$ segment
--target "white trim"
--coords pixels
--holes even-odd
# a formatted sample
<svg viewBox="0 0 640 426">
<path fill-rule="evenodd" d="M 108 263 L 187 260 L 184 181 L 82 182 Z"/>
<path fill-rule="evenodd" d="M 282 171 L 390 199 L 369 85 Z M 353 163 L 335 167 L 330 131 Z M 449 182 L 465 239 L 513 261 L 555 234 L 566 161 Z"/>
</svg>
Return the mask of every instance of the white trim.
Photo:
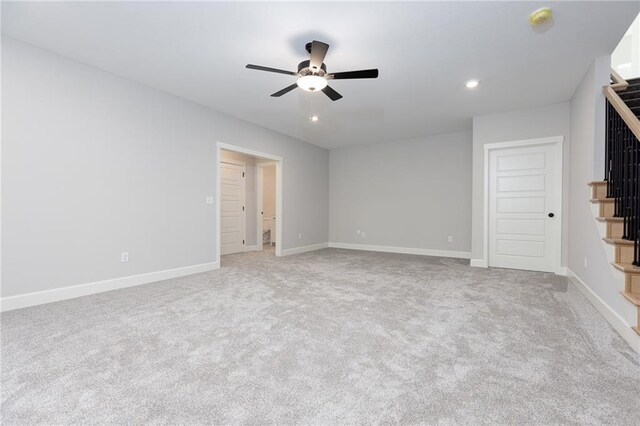
<svg viewBox="0 0 640 426">
<path fill-rule="evenodd" d="M 218 264 L 220 263 L 220 171 L 221 151 L 222 149 L 256 157 L 265 158 L 274 161 L 276 166 L 276 247 L 275 251 L 276 256 L 282 256 L 283 215 L 283 190 L 284 186 L 283 177 L 283 158 L 278 156 L 249 149 L 217 141 L 216 146 L 216 225 L 215 233 L 216 245 L 216 256 Z M 258 240 L 261 240 L 261 235 L 257 236 Z"/>
<path fill-rule="evenodd" d="M 359 244 L 357 244 L 334 242 L 329 242 L 328 246 L 332 248 L 339 248 L 344 249 L 369 251 L 405 254 L 430 256 L 455 258 L 470 259 L 472 253 L 464 251 L 454 251 L 433 249 L 413 248 L 386 246 Z"/>
<path fill-rule="evenodd" d="M 588 286 L 570 269 L 567 268 L 567 277 L 590 302 L 603 316 L 607 321 L 636 352 L 640 353 L 640 337 L 622 317 L 618 314 Z"/>
<path fill-rule="evenodd" d="M 260 246 L 258 245 L 252 245 L 250 246 L 245 246 L 244 251 L 245 252 L 260 251 Z"/>
<path fill-rule="evenodd" d="M 329 247 L 329 243 L 319 243 L 317 244 L 309 245 L 305 246 L 287 249 L 282 250 L 282 256 L 286 256 L 314 251 L 322 249 Z"/>
<path fill-rule="evenodd" d="M 231 160 L 221 159 L 220 161 L 223 163 L 233 165 L 241 166 L 245 167 L 245 173 L 246 171 L 246 162 L 237 160 Z"/>
<path fill-rule="evenodd" d="M 0 298 L 0 312 L 2 312 L 69 299 L 130 287 L 146 284 L 219 269 L 219 262 L 211 262 L 207 263 L 176 268 L 100 281 L 70 286 L 48 290 Z"/>
<path fill-rule="evenodd" d="M 470 265 L 471 267 L 488 268 L 488 264 L 486 259 L 471 259 L 470 261 Z"/>
<path fill-rule="evenodd" d="M 562 260 L 562 235 L 563 231 L 562 220 L 563 194 L 563 175 L 564 171 L 563 156 L 563 150 L 564 136 L 549 137 L 523 140 L 521 140 L 484 144 L 484 159 L 483 216 L 483 257 L 476 262 L 479 265 L 488 265 L 478 267 L 489 267 L 489 261 L 489 173 L 490 169 L 489 160 L 489 154 L 491 150 L 528 146 L 547 144 L 556 144 L 557 163 L 556 168 L 558 181 L 557 185 L 556 204 L 555 215 L 559 224 L 559 230 L 556 243 L 557 244 L 556 263 L 555 270 L 558 271 L 562 268 L 561 264 Z"/>
<path fill-rule="evenodd" d="M 568 268 L 566 267 L 559 267 L 555 272 L 556 275 L 565 276 L 569 275 L 568 274 Z"/>
</svg>

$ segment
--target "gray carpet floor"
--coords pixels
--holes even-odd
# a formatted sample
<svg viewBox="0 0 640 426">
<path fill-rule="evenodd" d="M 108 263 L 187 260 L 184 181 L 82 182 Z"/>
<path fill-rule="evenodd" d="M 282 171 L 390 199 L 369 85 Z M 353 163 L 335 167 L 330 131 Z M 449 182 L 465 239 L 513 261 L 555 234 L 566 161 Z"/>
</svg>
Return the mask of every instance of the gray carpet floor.
<svg viewBox="0 0 640 426">
<path fill-rule="evenodd" d="M 615 333 L 585 298 L 564 278 L 549 274 L 497 269 L 474 269 L 462 260 L 329 249 L 278 259 L 264 252 L 224 256 L 222 270 L 4 313 L 1 317 L 2 357 L 2 424 L 238 424 L 382 424 L 640 424 L 640 357 Z"/>
</svg>

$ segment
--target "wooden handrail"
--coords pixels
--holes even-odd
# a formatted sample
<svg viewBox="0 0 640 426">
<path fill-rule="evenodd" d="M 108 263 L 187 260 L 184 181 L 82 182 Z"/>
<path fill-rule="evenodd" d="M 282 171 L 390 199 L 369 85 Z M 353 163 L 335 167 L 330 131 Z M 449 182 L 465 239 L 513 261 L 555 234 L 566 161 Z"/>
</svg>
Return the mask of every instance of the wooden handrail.
<svg viewBox="0 0 640 426">
<path fill-rule="evenodd" d="M 640 121 L 620 97 L 617 92 L 618 91 L 628 89 L 628 83 L 617 73 L 612 68 L 611 72 L 611 76 L 613 83 L 610 85 L 603 87 L 603 92 L 605 96 L 609 101 L 611 105 L 618 113 L 635 136 L 640 140 Z M 620 87 L 624 87 L 624 89 L 620 89 Z"/>
<path fill-rule="evenodd" d="M 613 83 L 610 86 L 613 90 L 617 92 L 619 91 L 623 91 L 627 89 L 629 85 L 628 82 L 613 69 L 611 69 L 611 79 Z"/>
</svg>

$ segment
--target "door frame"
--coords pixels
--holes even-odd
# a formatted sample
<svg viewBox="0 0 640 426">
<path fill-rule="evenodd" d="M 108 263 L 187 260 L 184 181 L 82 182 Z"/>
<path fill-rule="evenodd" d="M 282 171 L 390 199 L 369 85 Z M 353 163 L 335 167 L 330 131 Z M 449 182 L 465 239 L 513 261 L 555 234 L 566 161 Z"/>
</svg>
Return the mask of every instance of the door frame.
<svg viewBox="0 0 640 426">
<path fill-rule="evenodd" d="M 555 273 L 560 275 L 564 275 L 561 267 L 562 257 L 563 216 L 562 212 L 563 202 L 563 152 L 564 136 L 555 136 L 551 137 L 512 141 L 484 144 L 484 184 L 483 191 L 484 195 L 483 212 L 484 216 L 483 227 L 483 257 L 480 265 L 473 265 L 487 268 L 489 266 L 489 226 L 490 222 L 489 209 L 489 199 L 490 167 L 489 155 L 492 150 L 496 150 L 541 145 L 554 145 L 556 154 L 556 173 L 558 181 L 556 184 L 556 192 L 554 199 L 556 206 L 554 212 L 557 219 L 559 230 L 555 239 L 556 248 Z"/>
<path fill-rule="evenodd" d="M 250 149 L 218 141 L 217 140 L 216 145 L 216 225 L 215 233 L 216 245 L 216 259 L 219 265 L 221 265 L 220 260 L 221 257 L 220 230 L 221 219 L 220 214 L 220 173 L 221 151 L 222 149 L 256 157 L 272 160 L 276 166 L 276 248 L 275 253 L 278 257 L 282 256 L 282 251 L 283 219 L 283 158 L 279 156 Z M 260 247 L 261 245 L 261 235 L 257 233 L 256 237 Z M 262 227 L 260 222 L 260 229 Z"/>
</svg>

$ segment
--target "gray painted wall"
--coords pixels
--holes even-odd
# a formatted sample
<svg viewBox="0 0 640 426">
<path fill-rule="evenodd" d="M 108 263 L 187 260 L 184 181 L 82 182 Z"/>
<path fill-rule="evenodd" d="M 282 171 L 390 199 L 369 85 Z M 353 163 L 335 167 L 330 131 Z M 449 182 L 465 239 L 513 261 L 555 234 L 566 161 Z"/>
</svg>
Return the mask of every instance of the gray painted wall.
<svg viewBox="0 0 640 426">
<path fill-rule="evenodd" d="M 560 103 L 536 108 L 475 117 L 473 119 L 473 189 L 472 212 L 472 259 L 480 259 L 484 258 L 483 235 L 483 225 L 486 220 L 484 212 L 484 144 L 541 138 L 564 135 L 563 207 L 562 265 L 566 267 L 568 256 L 568 212 L 569 166 L 570 124 L 570 103 Z"/>
<path fill-rule="evenodd" d="M 570 184 L 569 269 L 619 315 L 624 318 L 624 307 L 629 303 L 617 292 L 621 289 L 616 287 L 612 269 L 588 200 L 591 196 L 591 190 L 586 184 L 592 180 L 603 180 L 604 149 L 604 119 L 602 86 L 609 84 L 610 62 L 609 55 L 596 59 L 583 79 L 571 101 L 571 126 L 572 136 L 570 155 Z M 583 266 L 586 257 L 587 267 Z"/>
<path fill-rule="evenodd" d="M 472 144 L 470 131 L 420 139 L 334 149 L 330 151 L 330 242 L 376 245 L 397 247 L 463 251 L 470 252 L 471 220 L 471 166 Z M 356 234 L 358 229 L 366 233 L 366 237 Z M 446 238 L 451 235 L 455 238 L 449 244 Z"/>
<path fill-rule="evenodd" d="M 230 117 L 193 103 L 11 39 L 2 37 L 2 143 L 2 296 L 8 296 L 216 261 L 215 205 L 206 205 L 205 196 L 216 194 L 216 140 L 283 157 L 284 210 L 283 249 L 326 242 L 328 238 L 328 151 L 292 138 Z M 129 251 L 130 263 L 120 263 L 120 254 Z"/>
</svg>

